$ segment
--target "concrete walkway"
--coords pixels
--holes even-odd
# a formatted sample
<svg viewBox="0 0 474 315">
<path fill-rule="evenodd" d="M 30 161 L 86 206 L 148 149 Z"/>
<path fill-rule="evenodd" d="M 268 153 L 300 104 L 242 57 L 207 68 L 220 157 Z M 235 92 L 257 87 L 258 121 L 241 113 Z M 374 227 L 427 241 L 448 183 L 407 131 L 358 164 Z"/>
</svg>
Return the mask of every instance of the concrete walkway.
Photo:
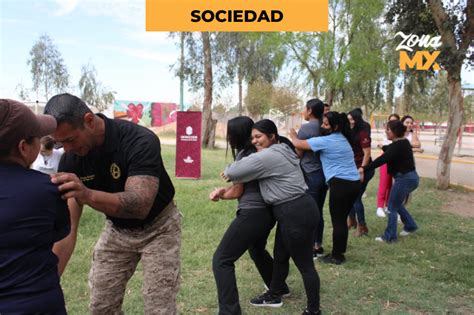
<svg viewBox="0 0 474 315">
<path fill-rule="evenodd" d="M 450 183 L 454 185 L 463 186 L 466 190 L 474 192 L 474 160 L 467 158 L 458 158 L 454 157 L 451 163 L 450 170 Z M 422 154 L 415 154 L 416 166 L 418 174 L 422 177 L 432 178 L 436 178 L 438 157 L 437 156 Z"/>
<path fill-rule="evenodd" d="M 450 180 L 451 184 L 464 187 L 466 190 L 474 192 L 474 156 L 469 155 L 471 150 L 470 146 L 466 146 L 462 151 L 462 156 L 454 156 L 451 165 Z M 420 154 L 419 153 L 415 154 L 416 166 L 418 174 L 423 177 L 436 179 L 437 165 L 439 149 L 439 146 L 430 145 L 428 141 L 423 142 L 423 137 L 422 139 L 423 148 L 425 148 L 425 152 Z M 169 138 L 160 138 L 161 142 L 168 145 L 176 145 L 175 139 Z M 226 145 L 225 141 L 221 140 L 216 140 L 216 147 L 225 149 Z M 380 154 L 380 150 L 374 148 L 371 156 L 376 157 Z M 376 145 L 375 140 L 373 145 Z"/>
</svg>

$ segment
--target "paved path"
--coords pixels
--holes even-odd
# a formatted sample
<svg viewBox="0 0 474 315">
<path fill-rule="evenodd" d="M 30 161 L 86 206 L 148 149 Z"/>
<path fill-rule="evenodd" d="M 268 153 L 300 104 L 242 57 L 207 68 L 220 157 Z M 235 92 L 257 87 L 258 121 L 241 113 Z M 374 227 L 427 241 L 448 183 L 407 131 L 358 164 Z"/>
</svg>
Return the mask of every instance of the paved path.
<svg viewBox="0 0 474 315">
<path fill-rule="evenodd" d="M 474 192 L 474 161 L 471 159 L 463 158 L 459 158 L 455 157 L 451 163 L 450 178 L 450 183 L 452 184 L 464 186 L 468 190 Z M 421 177 L 436 178 L 437 166 L 438 159 L 437 156 L 421 154 L 415 154 L 416 165 L 417 171 Z"/>
<path fill-rule="evenodd" d="M 459 157 L 455 156 L 451 164 L 450 181 L 452 184 L 464 186 L 468 190 L 474 192 L 474 158 L 470 156 Z M 421 177 L 436 178 L 437 159 L 438 161 L 437 153 L 433 147 L 429 147 L 423 154 L 415 154 L 417 171 Z M 176 144 L 175 139 L 167 138 L 160 138 L 163 144 L 174 145 Z M 219 139 L 216 143 L 217 148 L 225 148 L 225 142 Z M 374 149 L 372 155 L 373 157 L 377 157 L 379 153 L 378 149 Z"/>
</svg>

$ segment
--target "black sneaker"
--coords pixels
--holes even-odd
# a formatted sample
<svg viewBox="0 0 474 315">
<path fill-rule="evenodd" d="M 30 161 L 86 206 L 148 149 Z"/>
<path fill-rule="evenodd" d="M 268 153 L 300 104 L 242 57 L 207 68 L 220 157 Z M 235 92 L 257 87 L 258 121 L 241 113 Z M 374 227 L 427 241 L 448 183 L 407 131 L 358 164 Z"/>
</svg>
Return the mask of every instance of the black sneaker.
<svg viewBox="0 0 474 315">
<path fill-rule="evenodd" d="M 322 314 L 320 310 L 316 311 L 318 312 L 311 311 L 307 309 L 305 309 L 302 314 L 303 315 L 320 315 Z"/>
<path fill-rule="evenodd" d="M 282 301 L 281 296 L 277 295 L 273 295 L 270 291 L 268 291 L 263 294 L 250 300 L 250 304 L 254 306 L 261 307 L 272 307 L 277 308 L 275 307 L 280 307 L 283 305 Z"/>
<path fill-rule="evenodd" d="M 316 249 L 313 248 L 313 259 L 318 259 L 318 258 L 323 256 L 324 252 L 324 248 L 322 247 L 320 247 Z"/>
<path fill-rule="evenodd" d="M 287 298 L 291 296 L 291 293 L 288 286 L 286 284 L 285 287 L 282 293 L 281 292 L 281 297 L 283 298 Z M 267 285 L 265 283 L 264 285 L 265 291 L 262 293 L 267 293 L 265 292 L 269 291 L 269 289 Z"/>
<path fill-rule="evenodd" d="M 319 259 L 321 262 L 326 263 L 332 264 L 339 265 L 343 264 L 345 261 L 345 256 L 343 255 L 337 255 L 328 254 Z"/>
</svg>

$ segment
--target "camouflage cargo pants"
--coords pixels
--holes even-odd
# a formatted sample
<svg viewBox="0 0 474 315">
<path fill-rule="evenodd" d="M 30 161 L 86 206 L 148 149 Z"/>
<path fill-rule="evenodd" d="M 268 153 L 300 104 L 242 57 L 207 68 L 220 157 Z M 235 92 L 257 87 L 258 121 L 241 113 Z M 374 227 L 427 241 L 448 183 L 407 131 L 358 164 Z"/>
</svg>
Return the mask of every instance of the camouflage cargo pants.
<svg viewBox="0 0 474 315">
<path fill-rule="evenodd" d="M 92 314 L 121 314 L 121 308 L 127 283 L 135 271 L 137 264 L 141 260 L 143 267 L 143 282 L 142 291 L 145 307 L 145 314 L 164 314 L 168 315 L 177 314 L 176 301 L 176 296 L 179 289 L 180 263 L 181 227 L 181 218 L 175 203 L 171 202 L 156 219 L 142 229 L 122 229 L 115 227 L 108 219 L 104 229 L 94 249 L 92 265 L 89 275 L 90 297 L 90 303 L 89 307 Z"/>
</svg>

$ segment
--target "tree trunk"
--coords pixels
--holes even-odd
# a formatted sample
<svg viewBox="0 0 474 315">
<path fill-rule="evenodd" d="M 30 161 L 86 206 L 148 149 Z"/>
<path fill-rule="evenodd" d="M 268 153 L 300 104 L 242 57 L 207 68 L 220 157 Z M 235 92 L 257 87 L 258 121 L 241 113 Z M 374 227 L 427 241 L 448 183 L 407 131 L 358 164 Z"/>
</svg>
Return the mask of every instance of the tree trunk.
<svg viewBox="0 0 474 315">
<path fill-rule="evenodd" d="M 456 73 L 448 73 L 448 96 L 449 116 L 446 136 L 441 148 L 438 159 L 437 168 L 437 189 L 448 189 L 450 181 L 450 166 L 454 149 L 456 144 L 457 136 L 463 121 L 463 97 L 461 89 L 461 83 L 460 74 L 461 66 Z"/>
<path fill-rule="evenodd" d="M 209 148 L 214 148 L 214 142 L 215 138 L 212 136 L 216 125 L 213 121 L 212 116 L 212 93 L 213 85 L 212 62 L 211 47 L 210 40 L 210 36 L 209 32 L 202 32 L 201 34 L 203 43 L 204 65 L 204 99 L 203 104 L 202 127 L 202 146 Z"/>
<path fill-rule="evenodd" d="M 450 180 L 450 165 L 457 138 L 458 132 L 462 132 L 460 128 L 463 122 L 463 97 L 461 89 L 461 68 L 469 48 L 472 44 L 472 39 L 474 35 L 474 2 L 468 1 L 465 9 L 467 21 L 463 25 L 461 33 L 459 45 L 456 45 L 456 37 L 453 32 L 454 28 L 448 15 L 445 11 L 441 0 L 428 0 L 429 7 L 440 34 L 443 48 L 452 56 L 453 60 L 446 67 L 448 74 L 448 96 L 449 116 L 446 136 L 439 155 L 437 167 L 437 185 L 438 189 L 448 189 Z"/>
<path fill-rule="evenodd" d="M 326 90 L 326 103 L 331 107 L 333 104 L 334 99 L 336 90 L 334 89 L 336 88 L 331 88 L 328 90 Z"/>
<path fill-rule="evenodd" d="M 238 75 L 238 97 L 239 97 L 238 104 L 238 112 L 239 116 L 242 116 L 243 112 L 243 89 L 243 75 L 240 64 L 239 66 Z"/>
</svg>

